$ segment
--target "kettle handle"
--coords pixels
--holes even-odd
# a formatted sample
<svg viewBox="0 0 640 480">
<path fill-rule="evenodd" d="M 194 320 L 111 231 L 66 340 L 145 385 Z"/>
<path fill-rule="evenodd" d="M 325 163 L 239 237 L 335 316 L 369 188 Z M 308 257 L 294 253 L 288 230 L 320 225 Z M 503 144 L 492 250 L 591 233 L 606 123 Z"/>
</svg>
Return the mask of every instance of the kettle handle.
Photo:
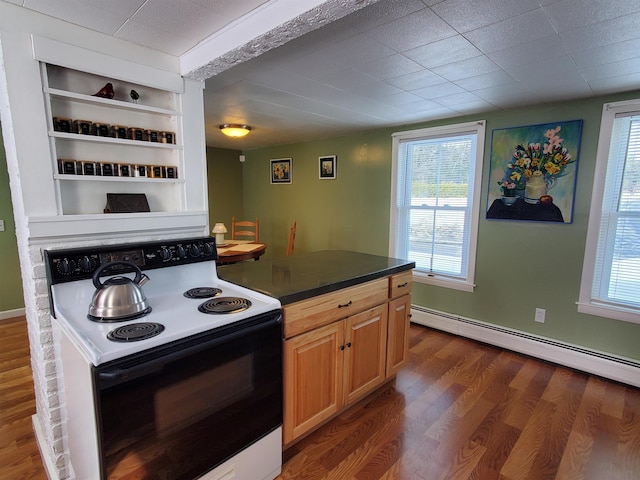
<svg viewBox="0 0 640 480">
<path fill-rule="evenodd" d="M 113 261 L 102 265 L 94 273 L 92 279 L 94 285 L 96 289 L 101 289 L 103 286 L 99 278 L 103 271 L 116 265 L 120 265 L 125 266 L 132 267 L 136 274 L 135 279 L 132 281 L 137 284 L 142 280 L 143 275 L 141 269 L 136 265 L 130 262 L 124 261 Z"/>
</svg>

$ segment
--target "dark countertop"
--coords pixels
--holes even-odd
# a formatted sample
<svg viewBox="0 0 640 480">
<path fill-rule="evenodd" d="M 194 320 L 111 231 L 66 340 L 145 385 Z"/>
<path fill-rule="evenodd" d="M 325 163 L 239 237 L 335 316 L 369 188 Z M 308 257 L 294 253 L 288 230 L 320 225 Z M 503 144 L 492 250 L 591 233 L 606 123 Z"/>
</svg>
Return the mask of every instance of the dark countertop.
<svg viewBox="0 0 640 480">
<path fill-rule="evenodd" d="M 410 270 L 415 267 L 415 262 L 404 260 L 350 251 L 334 250 L 326 250 L 306 253 L 297 253 L 292 256 L 241 262 L 236 264 L 218 266 L 217 270 L 219 278 L 266 294 L 276 298 L 284 305 L 288 304 L 397 273 Z"/>
</svg>

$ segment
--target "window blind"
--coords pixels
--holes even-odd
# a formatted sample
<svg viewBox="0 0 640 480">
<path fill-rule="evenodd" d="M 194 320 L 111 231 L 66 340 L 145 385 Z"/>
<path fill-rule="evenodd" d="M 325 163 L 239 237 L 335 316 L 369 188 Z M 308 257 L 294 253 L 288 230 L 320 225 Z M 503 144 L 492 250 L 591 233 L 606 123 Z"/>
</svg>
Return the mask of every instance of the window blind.
<svg viewBox="0 0 640 480">
<path fill-rule="evenodd" d="M 397 157 L 397 185 L 395 239 L 395 256 L 408 259 L 416 262 L 416 271 L 434 275 L 439 275 L 465 281 L 469 272 L 471 225 L 472 219 L 474 180 L 476 164 L 477 132 L 456 135 L 403 139 L 399 141 Z"/>
<path fill-rule="evenodd" d="M 613 122 L 610 146 L 603 193 L 601 219 L 599 227 L 592 288 L 591 294 L 593 302 L 609 305 L 617 305 L 640 311 L 640 116 L 636 114 L 616 117 Z"/>
</svg>

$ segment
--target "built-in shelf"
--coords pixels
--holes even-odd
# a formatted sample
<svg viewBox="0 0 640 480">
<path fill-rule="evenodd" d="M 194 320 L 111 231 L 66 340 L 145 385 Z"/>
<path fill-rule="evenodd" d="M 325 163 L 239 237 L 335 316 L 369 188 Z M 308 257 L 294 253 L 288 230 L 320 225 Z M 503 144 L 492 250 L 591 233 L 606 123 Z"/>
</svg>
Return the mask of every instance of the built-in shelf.
<svg viewBox="0 0 640 480">
<path fill-rule="evenodd" d="M 121 138 L 106 137 L 95 135 L 88 135 L 55 131 L 49 131 L 49 136 L 55 138 L 74 141 L 91 142 L 110 144 L 115 144 L 145 148 L 153 148 L 173 150 L 182 150 L 182 145 L 146 141 L 125 139 Z"/>
<path fill-rule="evenodd" d="M 180 104 L 178 93 L 131 82 L 123 82 L 86 72 L 42 63 L 43 92 L 48 113 L 48 135 L 50 140 L 53 166 L 53 178 L 56 188 L 58 213 L 62 216 L 100 215 L 95 219 L 90 218 L 89 224 L 107 219 L 103 215 L 107 195 L 113 193 L 144 194 L 148 199 L 151 211 L 157 214 L 187 211 L 184 154 L 181 131 L 182 113 L 174 107 Z M 87 175 L 61 173 L 59 162 L 102 165 L 144 165 L 164 170 L 171 167 L 177 172 L 176 179 L 158 175 L 150 177 Z M 61 130 L 61 119 L 75 123 L 71 128 L 78 128 L 86 122 L 92 135 Z M 99 125 L 108 125 L 109 136 L 113 129 L 126 128 L 125 134 L 119 138 L 94 134 Z M 148 130 L 159 134 L 172 133 L 172 140 L 168 143 L 148 141 L 144 132 Z M 106 83 L 113 83 L 115 98 L 104 98 L 90 93 L 100 91 Z M 129 91 L 134 90 L 140 94 L 139 104 L 129 100 Z M 132 130 L 143 132 L 142 137 L 146 140 L 134 140 Z M 136 221 L 128 221 L 132 226 Z"/>
<path fill-rule="evenodd" d="M 67 181 L 98 182 L 127 182 L 150 183 L 184 183 L 184 179 L 178 178 L 177 179 L 171 178 L 157 178 L 141 177 L 99 176 L 83 175 L 61 174 L 54 174 L 54 179 Z"/>
<path fill-rule="evenodd" d="M 179 116 L 180 112 L 175 110 L 171 110 L 142 104 L 111 99 L 99 97 L 52 88 L 44 88 L 44 92 L 54 97 L 62 98 L 89 104 L 99 105 L 121 109 L 144 112 L 161 115 L 174 116 Z"/>
</svg>

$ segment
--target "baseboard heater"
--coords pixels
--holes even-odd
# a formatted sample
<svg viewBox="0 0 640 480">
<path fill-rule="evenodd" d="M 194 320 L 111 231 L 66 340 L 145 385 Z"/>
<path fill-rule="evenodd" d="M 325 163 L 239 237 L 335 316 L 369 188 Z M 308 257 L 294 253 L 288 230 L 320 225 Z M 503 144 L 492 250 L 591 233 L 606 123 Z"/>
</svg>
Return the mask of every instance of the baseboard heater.
<svg viewBox="0 0 640 480">
<path fill-rule="evenodd" d="M 412 322 L 430 327 L 535 357 L 561 365 L 601 376 L 605 378 L 640 387 L 640 362 L 632 359 L 613 355 L 523 332 L 419 306 L 412 305 Z"/>
</svg>

